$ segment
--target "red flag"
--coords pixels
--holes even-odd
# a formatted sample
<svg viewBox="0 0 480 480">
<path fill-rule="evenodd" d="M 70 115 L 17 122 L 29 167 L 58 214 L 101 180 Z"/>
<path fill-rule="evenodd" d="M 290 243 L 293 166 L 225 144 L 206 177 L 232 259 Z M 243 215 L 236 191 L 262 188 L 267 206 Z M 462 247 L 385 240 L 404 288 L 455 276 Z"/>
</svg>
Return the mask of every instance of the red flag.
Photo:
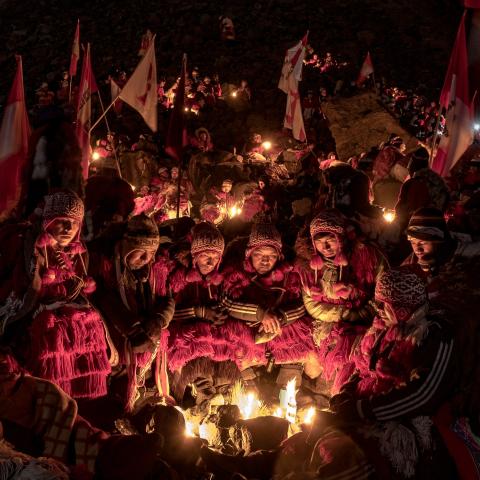
<svg viewBox="0 0 480 480">
<path fill-rule="evenodd" d="M 121 88 L 112 78 L 110 78 L 111 96 L 111 101 L 114 102 L 113 108 L 116 114 L 120 114 L 122 109 L 123 103 L 120 99 L 116 100 L 119 95 L 120 94 L 122 89 Z"/>
<path fill-rule="evenodd" d="M 480 0 L 465 0 L 464 3 L 465 8 L 480 9 Z"/>
<path fill-rule="evenodd" d="M 82 169 L 84 178 L 88 178 L 88 167 L 91 147 L 90 146 L 91 107 L 91 95 L 99 90 L 98 89 L 92 70 L 90 56 L 90 44 L 88 44 L 83 60 L 81 79 L 79 89 L 79 93 L 77 109 L 76 126 L 76 134 L 79 145 L 82 151 Z"/>
<path fill-rule="evenodd" d="M 367 54 L 360 70 L 359 75 L 356 82 L 358 86 L 360 86 L 366 81 L 369 76 L 370 75 L 374 73 L 373 63 L 372 62 L 371 57 L 369 52 L 367 52 Z"/>
<path fill-rule="evenodd" d="M 158 101 L 157 94 L 157 76 L 155 54 L 155 37 L 154 35 L 147 51 L 134 72 L 121 91 L 120 98 L 140 113 L 151 130 L 157 132 L 157 105 Z"/>
<path fill-rule="evenodd" d="M 186 132 L 184 108 L 185 102 L 185 86 L 186 78 L 187 58 L 185 53 L 182 62 L 182 70 L 174 101 L 174 107 L 170 118 L 165 149 L 166 153 L 175 159 L 180 163 L 182 159 L 183 149 L 187 144 L 187 136 Z"/>
<path fill-rule="evenodd" d="M 79 20 L 77 20 L 77 24 L 73 43 L 70 63 L 69 74 L 71 78 L 77 74 L 77 65 L 80 55 L 80 31 Z"/>
<path fill-rule="evenodd" d="M 302 78 L 302 70 L 308 36 L 308 31 L 303 39 L 290 49 L 286 53 L 278 86 L 281 90 L 288 94 L 287 99 L 286 110 L 284 120 L 284 128 L 291 129 L 294 138 L 302 142 L 306 141 L 306 137 L 303 119 L 298 83 Z"/>
<path fill-rule="evenodd" d="M 30 129 L 24 94 L 22 58 L 16 55 L 17 71 L 6 104 L 0 129 L 0 219 L 5 219 L 17 205 L 21 192 L 21 176 L 26 163 L 28 151 L 28 144 L 30 133 Z"/>
<path fill-rule="evenodd" d="M 280 79 L 277 87 L 286 93 L 289 91 L 289 84 L 288 80 L 292 73 L 297 82 L 302 80 L 302 70 L 308 38 L 308 31 L 303 38 L 293 47 L 287 50 L 284 60 Z"/>
<path fill-rule="evenodd" d="M 446 176 L 472 142 L 472 112 L 468 81 L 468 65 L 465 26 L 465 19 L 466 13 L 463 14 L 450 60 L 449 66 L 440 98 L 440 107 L 447 109 L 446 118 L 446 134 L 441 138 L 437 153 L 433 161 L 432 169 L 441 175 Z"/>
</svg>

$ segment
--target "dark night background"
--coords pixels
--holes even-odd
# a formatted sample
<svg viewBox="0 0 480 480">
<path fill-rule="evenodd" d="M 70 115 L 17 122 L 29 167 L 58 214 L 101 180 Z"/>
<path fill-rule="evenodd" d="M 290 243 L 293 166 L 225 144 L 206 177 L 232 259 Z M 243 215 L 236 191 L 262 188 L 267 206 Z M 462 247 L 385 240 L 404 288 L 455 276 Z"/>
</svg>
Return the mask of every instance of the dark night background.
<svg viewBox="0 0 480 480">
<path fill-rule="evenodd" d="M 240 0 L 236 2 L 218 1 L 139 0 L 133 1 L 122 0 L 88 1 L 47 0 L 31 1 L 0 0 L 0 83 L 0 106 L 4 103 L 13 76 L 15 53 L 23 55 L 25 88 L 29 107 L 34 99 L 34 91 L 44 81 L 49 80 L 68 67 L 76 19 L 81 19 L 81 43 L 91 42 L 93 67 L 97 80 L 101 80 L 115 66 L 131 71 L 135 66 L 141 36 L 148 27 L 157 35 L 156 45 L 158 73 L 172 80 L 179 72 L 182 52 L 189 54 L 189 66 L 199 66 L 202 73 L 219 73 L 221 81 L 238 83 L 242 77 L 248 79 L 253 91 L 256 110 L 260 107 L 267 118 L 282 117 L 284 108 L 283 94 L 276 89 L 285 50 L 299 40 L 306 30 L 310 30 L 309 42 L 319 54 L 329 51 L 351 62 L 352 68 L 357 71 L 367 50 L 371 51 L 378 79 L 383 75 L 391 84 L 413 89 L 424 83 L 428 98 L 437 99 L 442 85 L 462 8 L 459 0 Z M 227 47 L 219 40 L 218 17 L 223 14 L 232 17 L 236 29 L 237 43 Z"/>
</svg>

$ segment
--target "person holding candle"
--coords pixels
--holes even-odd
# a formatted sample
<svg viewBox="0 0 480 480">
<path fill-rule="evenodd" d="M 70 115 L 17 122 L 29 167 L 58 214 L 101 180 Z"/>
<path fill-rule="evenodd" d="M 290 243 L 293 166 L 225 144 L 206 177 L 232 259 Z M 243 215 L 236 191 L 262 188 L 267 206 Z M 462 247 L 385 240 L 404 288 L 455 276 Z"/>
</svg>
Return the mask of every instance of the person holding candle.
<svg viewBox="0 0 480 480">
<path fill-rule="evenodd" d="M 351 373 L 351 366 L 348 360 L 353 347 L 369 327 L 373 318 L 374 311 L 371 302 L 377 278 L 388 265 L 384 256 L 376 247 L 359 241 L 352 224 L 337 210 L 330 209 L 323 211 L 314 218 L 310 225 L 310 237 L 315 252 L 306 266 L 302 269 L 303 297 L 306 310 L 313 319 L 313 339 L 318 349 L 323 367 L 323 378 L 331 383 L 331 393 L 335 393 L 348 378 Z"/>
</svg>

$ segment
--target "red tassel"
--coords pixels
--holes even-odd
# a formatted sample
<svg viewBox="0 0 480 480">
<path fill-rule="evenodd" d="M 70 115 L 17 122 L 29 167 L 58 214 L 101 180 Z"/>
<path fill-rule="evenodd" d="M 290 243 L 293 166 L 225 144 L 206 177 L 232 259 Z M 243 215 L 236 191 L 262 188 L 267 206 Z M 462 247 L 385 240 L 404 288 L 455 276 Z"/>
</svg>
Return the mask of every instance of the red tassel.
<svg viewBox="0 0 480 480">
<path fill-rule="evenodd" d="M 46 232 L 44 232 L 38 236 L 36 241 L 36 245 L 41 248 L 44 248 L 48 246 L 52 246 L 56 243 L 55 242 L 54 238 L 49 234 Z"/>
<path fill-rule="evenodd" d="M 69 246 L 69 253 L 74 254 L 81 254 L 85 252 L 87 250 L 81 242 L 72 242 Z"/>
<path fill-rule="evenodd" d="M 83 292 L 86 294 L 88 294 L 93 293 L 96 289 L 96 284 L 95 280 L 91 277 L 86 277 L 85 281 L 84 282 Z"/>
<path fill-rule="evenodd" d="M 202 278 L 199 272 L 194 268 L 187 273 L 186 278 L 186 282 L 188 283 L 192 283 L 199 282 L 203 279 Z"/>
<path fill-rule="evenodd" d="M 334 260 L 334 264 L 340 266 L 346 266 L 348 265 L 348 261 L 343 251 L 339 251 L 336 256 Z"/>
<path fill-rule="evenodd" d="M 219 273 L 218 272 L 214 272 L 213 274 L 209 276 L 209 280 L 212 285 L 217 286 L 221 284 L 223 280 L 223 276 Z"/>
<path fill-rule="evenodd" d="M 272 271 L 271 277 L 274 282 L 279 282 L 283 280 L 284 279 L 284 275 L 283 271 L 279 269 L 276 269 Z"/>
<path fill-rule="evenodd" d="M 45 285 L 49 285 L 53 284 L 56 278 L 57 274 L 58 273 L 56 269 L 52 268 L 48 268 L 42 276 L 42 284 Z"/>
<path fill-rule="evenodd" d="M 323 267 L 324 263 L 324 262 L 320 255 L 313 255 L 310 262 L 310 267 L 314 270 L 319 270 Z"/>
</svg>

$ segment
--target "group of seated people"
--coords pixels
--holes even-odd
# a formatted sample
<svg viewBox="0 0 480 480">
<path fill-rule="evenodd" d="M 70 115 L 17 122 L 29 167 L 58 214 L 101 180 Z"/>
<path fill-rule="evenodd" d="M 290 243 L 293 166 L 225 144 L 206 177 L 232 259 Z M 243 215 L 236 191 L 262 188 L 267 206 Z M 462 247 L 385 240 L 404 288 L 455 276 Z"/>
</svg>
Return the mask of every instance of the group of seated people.
<svg viewBox="0 0 480 480">
<path fill-rule="evenodd" d="M 107 431 L 113 431 L 115 420 L 125 412 L 133 412 L 150 394 L 155 400 L 183 406 L 190 386 L 197 383 L 206 360 L 215 373 L 205 393 L 199 385 L 195 393 L 203 399 L 221 392 L 239 378 L 248 389 L 258 389 L 266 369 L 276 371 L 273 398 L 293 378 L 306 384 L 334 413 L 313 428 L 308 437 L 283 449 L 283 455 L 293 457 L 296 468 L 311 469 L 323 478 L 408 478 L 431 478 L 420 473 L 436 471 L 435 478 L 453 478 L 454 466 L 446 460 L 445 451 L 462 452 L 468 441 L 454 430 L 454 422 L 463 421 L 472 439 L 478 424 L 475 399 L 476 363 L 472 350 L 476 334 L 471 319 L 475 311 L 466 291 L 454 281 L 474 282 L 473 266 L 479 246 L 460 242 L 451 235 L 441 212 L 424 206 L 412 215 L 406 230 L 413 252 L 400 267 L 391 268 L 380 249 L 364 240 L 353 224 L 336 209 L 322 209 L 299 231 L 294 249 L 286 245 L 272 218 L 263 216 L 254 219 L 249 235 L 226 242 L 219 228 L 208 222 L 199 222 L 184 236 L 166 237 L 151 218 L 142 213 L 110 228 L 86 246 L 81 237 L 84 215 L 83 201 L 72 191 L 62 190 L 47 195 L 27 223 L 4 225 L 0 232 L 0 323 L 2 335 L 2 375 L 11 382 L 0 397 L 0 414 L 6 438 L 14 438 L 17 426 L 32 427 L 20 406 L 31 405 L 39 386 L 13 387 L 13 383 L 38 380 L 43 390 L 61 387 L 62 410 L 73 423 L 72 397 L 82 415 Z M 42 451 L 64 461 L 65 448 L 58 454 Z"/>
</svg>

